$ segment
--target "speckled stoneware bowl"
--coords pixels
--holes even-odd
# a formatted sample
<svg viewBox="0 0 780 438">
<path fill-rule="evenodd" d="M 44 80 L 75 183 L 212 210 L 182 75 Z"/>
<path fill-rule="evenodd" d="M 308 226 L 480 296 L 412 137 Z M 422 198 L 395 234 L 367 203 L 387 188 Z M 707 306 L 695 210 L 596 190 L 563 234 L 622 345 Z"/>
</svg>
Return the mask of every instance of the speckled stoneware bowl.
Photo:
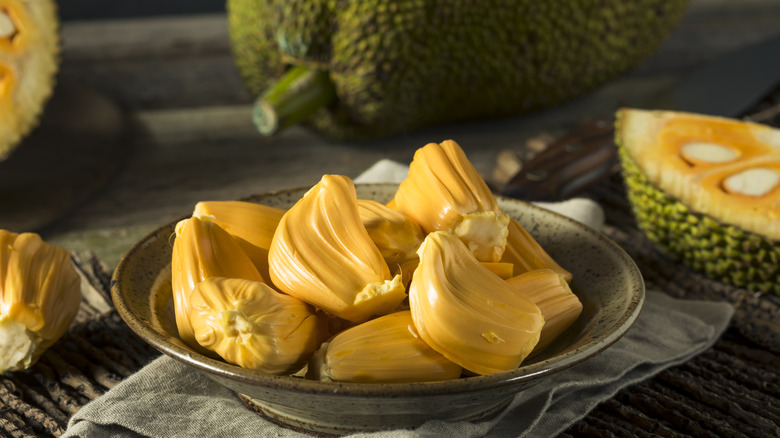
<svg viewBox="0 0 780 438">
<path fill-rule="evenodd" d="M 194 368 L 223 385 L 237 392 L 248 406 L 274 420 L 298 429 L 335 434 L 359 431 L 413 427 L 431 419 L 450 421 L 477 421 L 489 418 L 504 409 L 517 393 L 555 373 L 588 359 L 601 352 L 623 336 L 638 316 L 644 299 L 644 285 L 640 272 L 627 254 L 608 238 L 573 220 L 517 200 L 499 198 L 501 209 L 520 222 L 560 264 L 573 273 L 572 287 L 585 306 L 577 322 L 542 353 L 511 371 L 444 382 L 403 384 L 343 383 L 320 382 L 285 376 L 275 376 L 248 370 L 206 357 L 185 346 L 178 338 L 174 319 L 170 281 L 171 236 L 174 231 L 175 221 L 163 226 L 140 241 L 121 259 L 114 273 L 111 291 L 118 312 L 131 329 L 158 350 Z M 305 192 L 305 187 L 254 196 L 246 200 L 283 208 L 291 207 Z M 359 197 L 385 202 L 391 198 L 398 186 L 394 184 L 366 184 L 357 186 Z"/>
</svg>

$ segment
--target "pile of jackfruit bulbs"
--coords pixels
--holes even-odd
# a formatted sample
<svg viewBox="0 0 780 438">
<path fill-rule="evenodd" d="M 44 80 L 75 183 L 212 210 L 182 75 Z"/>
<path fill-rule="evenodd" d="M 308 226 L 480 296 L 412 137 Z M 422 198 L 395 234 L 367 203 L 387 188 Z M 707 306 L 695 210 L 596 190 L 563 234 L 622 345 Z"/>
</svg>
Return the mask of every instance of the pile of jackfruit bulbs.
<svg viewBox="0 0 780 438">
<path fill-rule="evenodd" d="M 417 149 L 407 175 L 388 204 L 357 197 L 354 182 L 346 176 L 326 174 L 287 211 L 247 201 L 205 201 L 197 203 L 191 216 L 176 224 L 171 263 L 175 320 L 181 340 L 200 353 L 249 369 L 280 375 L 294 375 L 316 380 L 383 383 L 440 381 L 512 370 L 547 346 L 579 317 L 583 306 L 569 286 L 572 275 L 557 263 L 519 223 L 500 210 L 497 200 L 458 144 L 451 140 Z"/>
</svg>

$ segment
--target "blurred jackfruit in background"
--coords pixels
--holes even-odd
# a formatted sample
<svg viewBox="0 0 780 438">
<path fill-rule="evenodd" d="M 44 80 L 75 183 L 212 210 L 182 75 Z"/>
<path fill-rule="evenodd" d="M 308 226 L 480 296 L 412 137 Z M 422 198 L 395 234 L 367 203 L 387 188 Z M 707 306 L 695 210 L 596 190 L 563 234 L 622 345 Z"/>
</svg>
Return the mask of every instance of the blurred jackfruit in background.
<svg viewBox="0 0 780 438">
<path fill-rule="evenodd" d="M 512 1 L 420 0 L 397 2 L 386 0 L 359 1 L 307 0 L 227 0 L 228 22 L 236 64 L 250 92 L 261 98 L 255 110 L 255 119 L 262 133 L 271 134 L 292 123 L 302 122 L 329 138 L 344 140 L 381 137 L 436 124 L 516 115 L 553 106 L 583 94 L 634 68 L 661 45 L 684 12 L 689 0 L 581 0 L 516 0 Z"/>
<path fill-rule="evenodd" d="M 46 102 L 52 94 L 59 65 L 59 23 L 56 3 L 51 0 L 5 0 L 0 3 L 0 162 L 8 157 L 25 135 L 29 133 L 38 122 Z"/>
</svg>

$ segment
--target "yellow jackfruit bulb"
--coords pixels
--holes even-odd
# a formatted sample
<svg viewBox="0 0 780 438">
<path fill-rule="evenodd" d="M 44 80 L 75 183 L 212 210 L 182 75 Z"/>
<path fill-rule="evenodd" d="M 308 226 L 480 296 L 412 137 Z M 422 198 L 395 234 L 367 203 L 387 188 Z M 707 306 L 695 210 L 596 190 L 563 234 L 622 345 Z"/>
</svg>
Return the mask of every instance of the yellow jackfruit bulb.
<svg viewBox="0 0 780 438">
<path fill-rule="evenodd" d="M 329 381 L 369 382 L 380 383 L 394 383 L 440 381 L 460 378 L 462 368 L 428 346 L 418 335 L 413 323 L 410 311 L 406 310 L 375 318 L 339 333 L 321 347 L 309 365 L 308 378 Z"/>
<path fill-rule="evenodd" d="M 424 237 L 422 230 L 418 224 L 408 217 L 374 200 L 358 199 L 358 211 L 365 227 L 372 240 L 378 248 L 391 270 L 396 269 L 407 262 L 417 260 L 417 249 L 422 242 Z"/>
<path fill-rule="evenodd" d="M 37 123 L 54 88 L 56 74 L 59 66 L 59 50 L 60 46 L 59 29 L 56 2 L 52 0 L 5 0 L 0 3 L 0 161 L 6 158 L 22 139 Z"/>
<path fill-rule="evenodd" d="M 503 255 L 501 261 L 511 263 L 514 265 L 513 275 L 518 275 L 530 271 L 538 269 L 552 269 L 564 277 L 568 283 L 572 280 L 572 274 L 557 263 L 533 237 L 514 219 L 510 219 L 508 227 L 508 233 L 507 244 Z"/>
<path fill-rule="evenodd" d="M 507 280 L 508 284 L 539 307 L 545 320 L 545 324 L 542 330 L 539 342 L 535 348 L 533 355 L 545 348 L 565 330 L 575 322 L 581 313 L 583 306 L 577 295 L 573 293 L 567 281 L 558 273 L 549 269 L 538 269 L 521 274 Z"/>
<path fill-rule="evenodd" d="M 238 278 L 211 277 L 197 284 L 192 292 L 189 315 L 195 338 L 200 345 L 216 353 L 226 361 L 244 368 L 272 374 L 287 374 L 295 372 L 304 366 L 319 345 L 318 331 L 323 327 L 313 308 L 299 299 L 277 292 L 265 283 Z"/>
<path fill-rule="evenodd" d="M 537 344 L 544 322 L 541 311 L 534 303 L 520 294 L 506 282 L 478 262 L 459 239 L 453 233 L 438 231 L 428 235 L 419 250 L 420 263 L 414 274 L 409 292 L 409 300 L 414 324 L 423 340 L 434 349 L 472 373 L 484 375 L 514 369 L 524 360 Z"/>
<path fill-rule="evenodd" d="M 514 266 L 512 263 L 504 262 L 481 262 L 482 265 L 495 274 L 501 278 L 506 280 L 514 276 Z"/>
<path fill-rule="evenodd" d="M 172 286 L 175 318 L 180 338 L 188 345 L 201 352 L 206 352 L 195 339 L 189 318 L 191 295 L 196 285 L 207 278 L 216 277 L 233 277 L 256 281 L 265 282 L 264 278 L 238 243 L 230 234 L 208 218 L 195 216 L 176 223 L 171 264 L 172 276 Z"/>
<path fill-rule="evenodd" d="M 67 331 L 77 314 L 81 301 L 81 280 L 70 259 L 70 255 L 65 249 L 45 242 L 35 233 L 15 233 L 0 229 L 0 372 L 24 370 L 36 362 L 42 353 L 53 344 Z"/>
<path fill-rule="evenodd" d="M 415 220 L 427 234 L 436 230 L 453 232 L 463 241 L 478 260 L 490 262 L 500 261 L 507 239 L 509 216 L 501 211 L 495 198 L 484 180 L 474 167 L 458 144 L 450 139 L 439 144 L 430 143 L 417 150 L 410 165 L 408 177 L 402 181 L 394 197 L 388 205 Z"/>
<path fill-rule="evenodd" d="M 390 313 L 407 297 L 400 275 L 392 276 L 384 259 L 363 225 L 358 211 L 355 187 L 348 177 L 337 175 L 324 175 L 321 180 L 284 214 L 275 232 L 269 253 L 270 278 L 274 285 L 282 291 L 305 301 L 340 318 L 355 322 L 362 322 L 373 316 Z"/>
<path fill-rule="evenodd" d="M 281 209 L 246 201 L 201 201 L 196 204 L 192 215 L 200 217 L 210 216 L 211 220 L 233 236 L 252 260 L 264 278 L 269 278 L 268 269 L 268 252 L 275 229 L 285 211 Z"/>
</svg>

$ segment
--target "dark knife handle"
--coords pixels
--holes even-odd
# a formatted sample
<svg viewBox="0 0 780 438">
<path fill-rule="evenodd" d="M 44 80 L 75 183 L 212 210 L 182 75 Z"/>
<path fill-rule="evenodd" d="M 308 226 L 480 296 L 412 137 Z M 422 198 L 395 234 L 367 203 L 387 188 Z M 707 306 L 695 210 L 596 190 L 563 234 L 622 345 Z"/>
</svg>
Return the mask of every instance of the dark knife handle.
<svg viewBox="0 0 780 438">
<path fill-rule="evenodd" d="M 554 141 L 541 152 L 523 164 L 520 171 L 510 179 L 502 191 L 503 195 L 529 201 L 555 201 L 569 198 L 587 189 L 607 176 L 617 159 L 617 151 L 614 142 L 614 121 L 601 119 L 583 123 Z"/>
</svg>

